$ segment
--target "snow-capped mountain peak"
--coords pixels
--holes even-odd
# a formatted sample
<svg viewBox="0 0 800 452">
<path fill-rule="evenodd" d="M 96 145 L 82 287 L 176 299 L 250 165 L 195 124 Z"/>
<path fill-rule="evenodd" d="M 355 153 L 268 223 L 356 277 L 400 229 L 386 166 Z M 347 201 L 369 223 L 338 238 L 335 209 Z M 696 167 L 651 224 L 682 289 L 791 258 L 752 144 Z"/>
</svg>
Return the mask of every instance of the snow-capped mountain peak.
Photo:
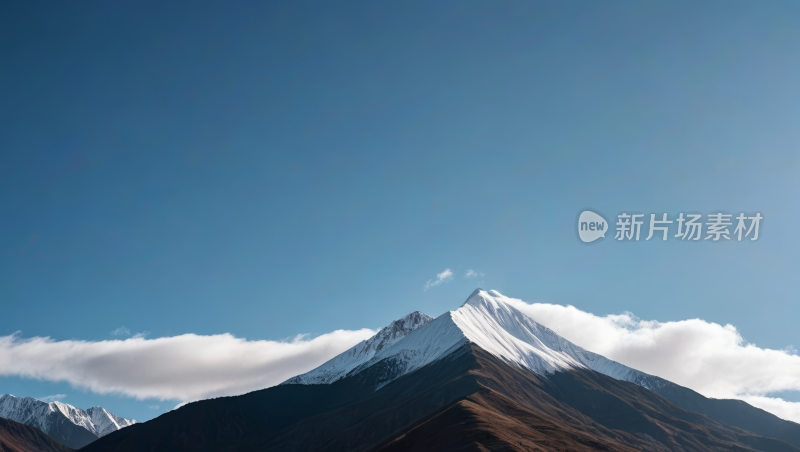
<svg viewBox="0 0 800 452">
<path fill-rule="evenodd" d="M 88 414 L 98 436 L 102 437 L 112 432 L 136 423 L 136 420 L 129 420 L 116 415 L 101 407 L 92 407 L 86 410 L 87 415 Z"/>
<path fill-rule="evenodd" d="M 549 329 L 531 319 L 506 302 L 503 295 L 495 291 L 486 291 L 478 289 L 474 292 L 463 306 L 452 313 L 452 319 L 468 340 L 494 355 L 513 363 L 527 368 L 539 374 L 545 374 L 572 367 L 583 367 L 580 358 L 575 355 L 576 347 Z"/>
<path fill-rule="evenodd" d="M 0 416 L 17 422 L 34 426 L 52 436 L 55 430 L 63 430 L 63 421 L 65 420 L 74 425 L 83 428 L 96 437 L 100 437 L 135 423 L 135 420 L 129 420 L 115 415 L 100 407 L 94 407 L 87 410 L 82 410 L 68 404 L 56 401 L 50 403 L 29 397 L 16 397 L 10 394 L 0 395 Z"/>
<path fill-rule="evenodd" d="M 380 341 L 380 348 L 366 344 L 378 338 L 386 329 L 382 330 L 372 338 L 362 343 L 306 374 L 290 379 L 287 383 L 312 384 L 329 383 L 356 373 L 384 360 L 391 363 L 392 373 L 383 384 L 411 372 L 448 355 L 467 343 L 472 343 L 513 365 L 522 367 L 543 376 L 571 368 L 589 368 L 617 379 L 635 382 L 647 387 L 647 375 L 579 347 L 514 308 L 502 294 L 493 290 L 476 289 L 458 309 L 446 313 L 431 321 L 428 316 L 424 323 L 412 322 L 415 327 L 404 329 L 401 334 L 392 335 L 392 340 Z"/>
<path fill-rule="evenodd" d="M 393 322 L 381 329 L 373 336 L 330 360 L 319 367 L 307 373 L 291 378 L 282 384 L 327 384 L 344 377 L 354 369 L 369 361 L 375 356 L 380 354 L 392 345 L 399 341 L 418 328 L 435 319 L 419 311 L 415 311 Z"/>
</svg>

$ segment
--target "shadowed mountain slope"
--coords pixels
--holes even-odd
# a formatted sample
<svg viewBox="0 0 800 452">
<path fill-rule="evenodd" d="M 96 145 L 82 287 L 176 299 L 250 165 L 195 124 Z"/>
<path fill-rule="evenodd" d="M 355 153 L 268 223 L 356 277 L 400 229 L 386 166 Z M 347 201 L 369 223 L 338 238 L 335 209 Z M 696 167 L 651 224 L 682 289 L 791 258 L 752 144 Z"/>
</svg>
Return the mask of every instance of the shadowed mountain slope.
<svg viewBox="0 0 800 452">
<path fill-rule="evenodd" d="M 71 452 L 71 449 L 61 444 L 38 429 L 38 428 L 16 422 L 8 419 L 0 418 L 0 451 L 5 452 Z"/>
<path fill-rule="evenodd" d="M 660 380 L 659 384 L 650 384 L 652 390 L 683 409 L 700 413 L 718 422 L 748 430 L 763 436 L 777 438 L 794 445 L 800 448 L 800 424 L 782 419 L 766 411 L 752 406 L 741 400 L 707 398 L 692 390 L 656 377 L 651 378 Z"/>
</svg>

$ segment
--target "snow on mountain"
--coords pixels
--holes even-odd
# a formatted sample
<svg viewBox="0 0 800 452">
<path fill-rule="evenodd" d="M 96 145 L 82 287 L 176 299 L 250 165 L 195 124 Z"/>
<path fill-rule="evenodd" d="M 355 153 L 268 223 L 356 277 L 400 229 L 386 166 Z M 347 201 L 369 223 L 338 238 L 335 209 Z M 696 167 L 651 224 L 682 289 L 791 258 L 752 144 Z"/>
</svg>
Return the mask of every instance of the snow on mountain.
<svg viewBox="0 0 800 452">
<path fill-rule="evenodd" d="M 116 415 L 101 407 L 93 407 L 86 410 L 86 412 L 90 417 L 91 421 L 95 428 L 96 434 L 101 437 L 125 427 L 135 424 L 136 420 L 129 420 Z"/>
<path fill-rule="evenodd" d="M 56 428 L 61 416 L 65 417 L 68 421 L 77 426 L 82 427 L 98 437 L 102 436 L 135 423 L 135 420 L 128 420 L 115 415 L 100 407 L 94 407 L 84 411 L 59 401 L 47 403 L 30 397 L 16 397 L 10 394 L 0 395 L 0 417 L 36 427 L 49 435 Z"/>
<path fill-rule="evenodd" d="M 494 290 L 488 291 L 477 289 L 458 310 L 448 312 L 435 319 L 415 328 L 396 340 L 383 343 L 383 349 L 372 350 L 368 353 L 361 353 L 359 347 L 375 339 L 378 335 L 344 353 L 306 374 L 290 379 L 286 383 L 312 384 L 329 383 L 356 373 L 384 360 L 391 363 L 392 374 L 381 386 L 405 374 L 412 372 L 453 352 L 469 342 L 514 365 L 526 368 L 537 374 L 545 376 L 555 372 L 572 368 L 588 368 L 620 380 L 630 381 L 649 388 L 660 380 L 579 347 L 522 313 L 505 301 L 506 297 Z"/>
<path fill-rule="evenodd" d="M 396 320 L 370 338 L 357 344 L 353 347 L 309 372 L 292 378 L 281 384 L 327 384 L 345 377 L 349 372 L 370 360 L 418 328 L 434 320 L 432 317 L 418 311 L 414 311 L 400 319 Z"/>
</svg>

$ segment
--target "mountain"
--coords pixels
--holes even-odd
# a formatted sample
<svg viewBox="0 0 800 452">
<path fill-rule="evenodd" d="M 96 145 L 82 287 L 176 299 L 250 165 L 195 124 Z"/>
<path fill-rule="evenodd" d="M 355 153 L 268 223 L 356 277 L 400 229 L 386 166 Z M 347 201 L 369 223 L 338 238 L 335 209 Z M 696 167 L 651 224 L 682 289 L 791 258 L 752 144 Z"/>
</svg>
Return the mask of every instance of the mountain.
<svg viewBox="0 0 800 452">
<path fill-rule="evenodd" d="M 61 444 L 37 428 L 6 419 L 0 418 L 0 451 L 5 452 L 71 452 L 71 449 Z"/>
<path fill-rule="evenodd" d="M 99 438 L 136 422 L 115 415 L 100 407 L 93 407 L 85 411 L 57 401 L 48 403 L 29 397 L 20 398 L 9 394 L 0 396 L 0 417 L 36 427 L 66 446 L 76 449 L 80 448 Z"/>
<path fill-rule="evenodd" d="M 353 349 L 347 351 L 328 362 L 336 362 L 340 368 L 351 368 L 350 375 L 381 361 L 392 363 L 393 374 L 387 377 L 383 384 L 426 365 L 465 343 L 473 343 L 496 356 L 541 375 L 545 375 L 575 369 L 590 369 L 616 379 L 634 383 L 655 392 L 683 409 L 700 413 L 716 421 L 751 431 L 764 436 L 778 438 L 800 447 L 800 425 L 780 418 L 739 400 L 709 399 L 687 388 L 623 365 L 577 346 L 522 313 L 505 301 L 507 298 L 498 292 L 478 289 L 472 293 L 465 303 L 457 310 L 446 313 L 433 321 L 429 327 L 392 347 L 387 347 L 368 360 L 350 360 Z M 284 383 L 310 383 L 297 376 Z M 330 383 L 346 375 L 331 375 L 324 383 Z M 314 374 L 326 367 L 327 363 L 305 375 Z"/>
<path fill-rule="evenodd" d="M 800 452 L 800 444 L 790 440 L 800 427 L 745 404 L 735 421 L 744 424 L 743 428 L 681 405 L 693 404 L 703 410 L 715 403 L 692 391 L 627 367 L 572 344 L 509 305 L 499 292 L 476 290 L 462 306 L 431 321 L 421 315 L 381 338 L 381 333 L 306 374 L 293 378 L 281 385 L 243 395 L 191 403 L 148 422 L 114 432 L 84 448 L 82 452 L 107 451 L 401 451 L 621 450 L 686 451 L 751 450 Z M 754 432 L 765 425 L 786 437 L 781 439 Z"/>
</svg>

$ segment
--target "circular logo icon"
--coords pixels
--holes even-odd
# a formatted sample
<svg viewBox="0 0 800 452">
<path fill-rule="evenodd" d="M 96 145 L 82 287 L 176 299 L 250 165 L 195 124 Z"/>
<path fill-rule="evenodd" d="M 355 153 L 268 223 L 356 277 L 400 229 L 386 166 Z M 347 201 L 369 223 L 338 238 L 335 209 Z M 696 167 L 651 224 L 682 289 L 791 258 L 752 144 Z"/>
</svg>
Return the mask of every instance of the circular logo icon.
<svg viewBox="0 0 800 452">
<path fill-rule="evenodd" d="M 598 240 L 604 238 L 608 230 L 608 222 L 599 214 L 590 210 L 583 210 L 578 217 L 577 228 L 578 238 L 584 243 L 590 243 Z"/>
</svg>

